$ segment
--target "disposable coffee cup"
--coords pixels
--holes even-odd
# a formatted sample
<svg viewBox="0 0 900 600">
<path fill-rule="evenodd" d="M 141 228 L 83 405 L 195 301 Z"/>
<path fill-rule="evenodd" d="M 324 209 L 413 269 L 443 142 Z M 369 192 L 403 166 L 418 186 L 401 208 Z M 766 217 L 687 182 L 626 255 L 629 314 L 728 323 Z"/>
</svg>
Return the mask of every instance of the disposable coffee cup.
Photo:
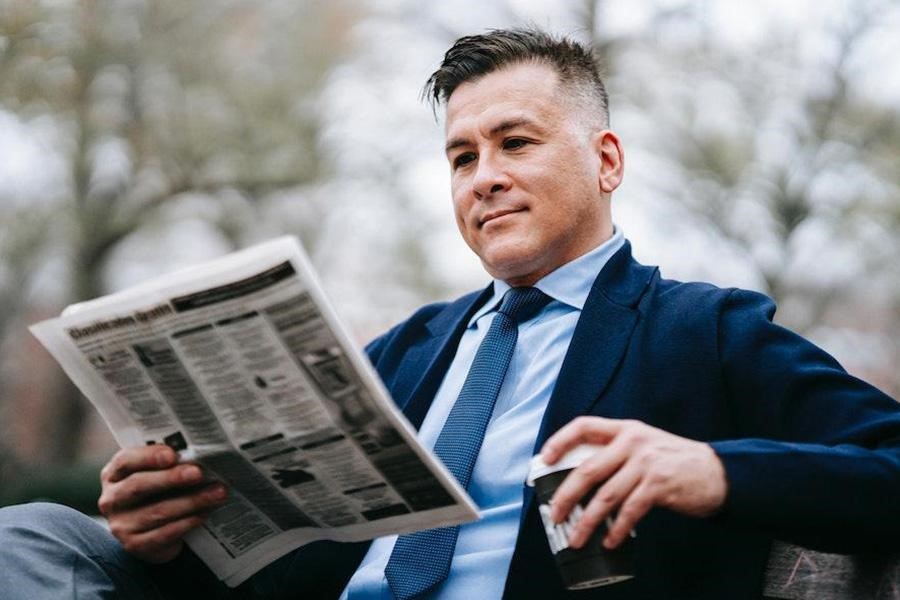
<svg viewBox="0 0 900 600">
<path fill-rule="evenodd" d="M 565 586 L 570 590 L 588 589 L 618 583 L 634 577 L 634 531 L 616 549 L 610 550 L 603 547 L 602 542 L 613 519 L 608 517 L 605 523 L 601 523 L 581 549 L 571 548 L 567 539 L 599 486 L 589 491 L 572 510 L 564 522 L 556 524 L 550 518 L 550 501 L 558 487 L 569 473 L 603 446 L 588 444 L 582 444 L 572 450 L 553 465 L 547 465 L 538 454 L 532 458 L 527 485 L 534 487 L 541 517 L 552 553 Z"/>
</svg>

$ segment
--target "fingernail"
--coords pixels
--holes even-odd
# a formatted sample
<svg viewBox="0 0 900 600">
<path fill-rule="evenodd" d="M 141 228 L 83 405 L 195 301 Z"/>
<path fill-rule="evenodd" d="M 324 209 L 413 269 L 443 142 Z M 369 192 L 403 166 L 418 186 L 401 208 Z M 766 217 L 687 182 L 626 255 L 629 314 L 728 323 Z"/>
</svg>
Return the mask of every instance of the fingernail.
<svg viewBox="0 0 900 600">
<path fill-rule="evenodd" d="M 209 491 L 209 495 L 211 499 L 216 500 L 220 500 L 226 497 L 226 488 L 220 484 L 215 486 Z"/>
<path fill-rule="evenodd" d="M 191 482 L 199 480 L 202 476 L 201 470 L 197 467 L 192 465 L 184 468 L 182 472 L 182 480 L 186 482 Z"/>
</svg>

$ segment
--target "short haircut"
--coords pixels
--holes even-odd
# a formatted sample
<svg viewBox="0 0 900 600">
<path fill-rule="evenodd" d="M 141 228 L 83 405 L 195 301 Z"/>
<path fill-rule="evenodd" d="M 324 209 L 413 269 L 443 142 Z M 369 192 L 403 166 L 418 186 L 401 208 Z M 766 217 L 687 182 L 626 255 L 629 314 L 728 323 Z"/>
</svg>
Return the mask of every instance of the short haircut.
<svg viewBox="0 0 900 600">
<path fill-rule="evenodd" d="M 562 85 L 566 86 L 577 106 L 598 117 L 600 125 L 604 127 L 609 125 L 608 97 L 599 67 L 589 47 L 564 37 L 557 37 L 535 28 L 491 29 L 487 33 L 459 38 L 446 53 L 440 66 L 428 79 L 423 89 L 422 96 L 430 100 L 434 108 L 448 101 L 455 89 L 463 83 L 476 80 L 488 74 L 506 67 L 526 63 L 544 64 L 555 70 Z"/>
</svg>

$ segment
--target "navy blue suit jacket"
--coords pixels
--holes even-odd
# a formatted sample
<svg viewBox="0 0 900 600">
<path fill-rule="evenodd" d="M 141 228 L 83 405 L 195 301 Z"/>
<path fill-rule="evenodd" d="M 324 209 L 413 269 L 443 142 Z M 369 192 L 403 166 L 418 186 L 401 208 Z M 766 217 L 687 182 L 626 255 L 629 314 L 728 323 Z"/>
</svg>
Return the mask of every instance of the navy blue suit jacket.
<svg viewBox="0 0 900 600">
<path fill-rule="evenodd" d="M 849 552 L 897 548 L 900 540 L 900 404 L 871 386 L 847 374 L 834 359 L 804 339 L 770 322 L 776 307 L 767 297 L 751 292 L 661 279 L 657 269 L 636 263 L 627 243 L 609 262 L 595 281 L 578 323 L 536 440 L 535 453 L 552 433 L 580 414 L 635 419 L 691 439 L 710 441 L 724 463 L 730 486 L 725 508 L 713 519 L 693 519 L 655 508 L 637 526 L 636 577 L 633 581 L 587 591 L 566 592 L 558 577 L 530 489 L 523 485 L 524 511 L 506 586 L 504 598 L 759 598 L 771 539 L 779 538 L 823 550 Z M 416 428 L 420 425 L 452 359 L 469 318 L 489 296 L 490 288 L 446 304 L 428 305 L 368 346 L 369 357 L 397 403 Z M 369 545 L 317 542 L 285 557 L 279 570 L 288 576 L 271 582 L 282 598 L 338 597 Z"/>
</svg>

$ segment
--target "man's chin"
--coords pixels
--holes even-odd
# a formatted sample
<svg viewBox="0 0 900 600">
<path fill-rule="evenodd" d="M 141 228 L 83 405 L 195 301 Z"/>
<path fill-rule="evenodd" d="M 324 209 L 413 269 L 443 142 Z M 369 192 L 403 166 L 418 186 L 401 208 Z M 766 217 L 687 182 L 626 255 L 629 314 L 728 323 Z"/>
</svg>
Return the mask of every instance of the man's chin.
<svg viewBox="0 0 900 600">
<path fill-rule="evenodd" d="M 521 251 L 490 254 L 482 258 L 482 263 L 485 269 L 493 278 L 502 280 L 514 286 L 529 285 L 535 281 L 535 274 L 540 275 L 540 265 L 539 254 L 526 253 Z"/>
</svg>

